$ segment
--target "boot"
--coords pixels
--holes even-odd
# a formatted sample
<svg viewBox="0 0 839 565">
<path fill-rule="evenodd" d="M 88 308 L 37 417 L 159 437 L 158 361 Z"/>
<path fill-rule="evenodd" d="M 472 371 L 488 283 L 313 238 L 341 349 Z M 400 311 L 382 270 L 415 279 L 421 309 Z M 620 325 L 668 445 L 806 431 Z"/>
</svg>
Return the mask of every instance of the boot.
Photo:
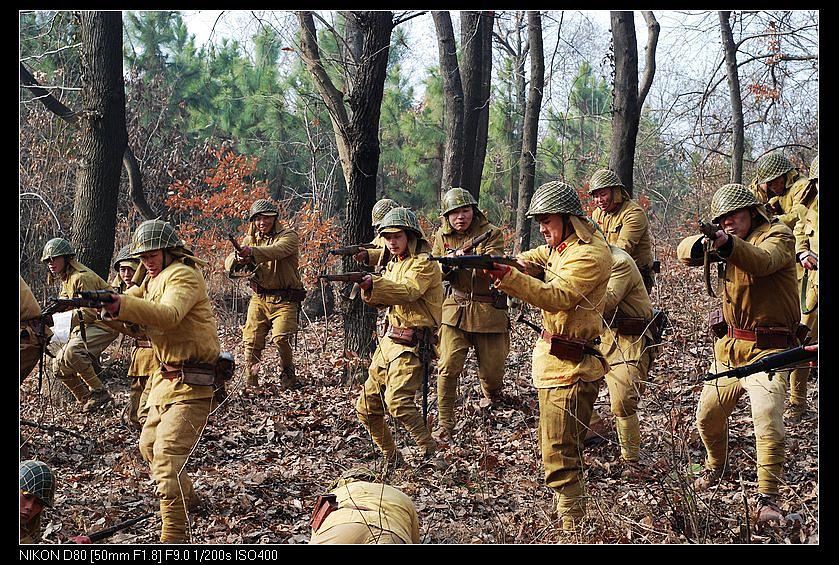
<svg viewBox="0 0 839 565">
<path fill-rule="evenodd" d="M 698 493 L 704 492 L 716 486 L 720 483 L 722 476 L 722 470 L 708 467 L 707 466 L 693 484 L 694 490 Z"/>
<path fill-rule="evenodd" d="M 93 412 L 114 399 L 113 398 L 107 388 L 92 390 L 82 410 L 87 413 Z"/>
<path fill-rule="evenodd" d="M 453 430 L 447 428 L 442 426 L 438 426 L 431 434 L 434 439 L 438 444 L 447 445 L 453 443 L 452 437 L 453 435 Z"/>
<path fill-rule="evenodd" d="M 443 456 L 437 453 L 438 447 L 436 440 L 435 443 L 421 448 L 422 460 L 422 465 L 430 465 L 440 470 L 445 470 L 450 465 Z"/>
<path fill-rule="evenodd" d="M 791 424 L 796 424 L 800 422 L 807 412 L 807 407 L 806 403 L 790 403 L 784 415 L 786 421 Z"/>
<path fill-rule="evenodd" d="M 287 390 L 292 389 L 297 387 L 298 382 L 296 376 L 295 369 L 293 365 L 291 365 L 285 368 L 284 368 L 280 376 L 280 384 L 281 390 Z"/>
<path fill-rule="evenodd" d="M 490 392 L 483 391 L 484 397 L 479 402 L 479 406 L 482 408 L 486 408 L 490 406 L 497 406 L 503 403 L 505 403 L 506 399 L 502 389 L 500 388 Z"/>
<path fill-rule="evenodd" d="M 596 447 L 608 441 L 611 431 L 609 427 L 596 411 L 592 411 L 592 417 L 584 441 L 584 447 Z"/>
<path fill-rule="evenodd" d="M 784 516 L 777 503 L 777 495 L 759 493 L 757 499 L 755 506 L 756 509 L 754 517 L 756 523 L 760 524 L 774 521 L 779 523 L 784 520 Z"/>
<path fill-rule="evenodd" d="M 259 364 L 254 362 L 249 368 L 249 370 L 246 370 L 244 375 L 245 385 L 250 386 L 258 386 L 259 382 L 258 377 Z"/>
</svg>

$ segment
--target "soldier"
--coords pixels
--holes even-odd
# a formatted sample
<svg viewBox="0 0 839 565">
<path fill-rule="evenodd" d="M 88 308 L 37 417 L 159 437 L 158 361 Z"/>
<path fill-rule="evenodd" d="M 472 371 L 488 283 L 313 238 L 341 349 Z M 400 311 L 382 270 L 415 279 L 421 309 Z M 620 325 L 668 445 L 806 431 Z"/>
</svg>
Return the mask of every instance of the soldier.
<svg viewBox="0 0 839 565">
<path fill-rule="evenodd" d="M 380 248 L 368 250 L 364 249 L 354 255 L 354 259 L 360 263 L 367 264 L 368 266 L 377 267 L 377 272 L 383 270 L 385 263 L 389 260 L 389 256 L 386 252 L 385 240 L 378 233 L 378 227 L 385 215 L 391 210 L 400 206 L 394 200 L 387 198 L 382 198 L 374 204 L 371 214 L 371 221 L 375 236 L 371 243 L 378 246 Z"/>
<path fill-rule="evenodd" d="M 330 508 L 316 508 L 313 516 L 311 544 L 400 544 L 419 543 L 419 522 L 417 513 L 411 498 L 398 489 L 377 481 L 374 472 L 360 466 L 343 473 L 330 489 L 330 494 L 335 496 Z"/>
<path fill-rule="evenodd" d="M 802 199 L 802 206 L 797 207 L 798 219 L 793 230 L 796 241 L 796 257 L 800 266 L 799 270 L 800 305 L 802 313 L 801 323 L 810 328 L 810 337 L 812 341 L 818 341 L 818 217 L 819 207 L 818 184 L 818 154 L 812 162 L 809 174 L 810 186 Z M 790 378 L 790 403 L 786 415 L 792 423 L 799 421 L 807 411 L 807 379 L 812 369 L 800 368 L 792 371 Z M 806 282 L 803 274 L 807 273 Z"/>
<path fill-rule="evenodd" d="M 430 247 L 424 236 L 414 213 L 404 208 L 394 208 L 384 217 L 379 227 L 379 235 L 385 239 L 391 256 L 382 275 L 367 275 L 359 285 L 365 302 L 372 306 L 387 309 L 387 330 L 380 340 L 369 367 L 369 375 L 356 405 L 357 415 L 385 456 L 386 465 L 394 465 L 399 463 L 399 452 L 384 418 L 386 405 L 388 411 L 409 433 L 420 448 L 423 457 L 431 459 L 435 454 L 437 446 L 415 404 L 414 397 L 428 371 L 429 356 L 440 321 L 443 295 L 440 267 L 428 258 Z"/>
<path fill-rule="evenodd" d="M 52 508 L 54 502 L 55 486 L 55 478 L 51 468 L 41 461 L 33 460 L 28 460 L 20 463 L 19 468 L 20 508 L 20 544 L 32 544 L 40 542 L 41 533 L 41 520 L 44 506 Z"/>
<path fill-rule="evenodd" d="M 594 220 L 600 227 L 608 243 L 619 247 L 631 255 L 635 261 L 643 278 L 646 290 L 649 294 L 654 284 L 652 246 L 649 221 L 643 209 L 629 197 L 625 187 L 616 173 L 608 169 L 600 169 L 593 174 L 589 182 L 589 193 L 597 204 L 592 216 Z"/>
<path fill-rule="evenodd" d="M 776 219 L 771 220 L 764 208 L 747 188 L 739 184 L 726 184 L 716 191 L 711 202 L 713 221 L 723 227 L 712 242 L 717 256 L 712 259 L 724 261 L 724 273 L 719 280 L 717 293 L 722 299 L 722 321 L 711 327 L 719 339 L 715 343 L 714 372 L 751 363 L 765 356 L 797 344 L 795 333 L 800 315 L 795 284 L 794 239 L 790 229 Z M 784 373 L 755 373 L 742 379 L 727 377 L 705 382 L 697 410 L 697 427 L 707 452 L 704 472 L 694 483 L 695 490 L 702 492 L 719 481 L 726 467 L 728 418 L 740 397 L 748 391 L 755 431 L 757 454 L 758 498 L 755 505 L 757 521 L 775 520 L 781 517 L 777 502 L 778 490 L 783 472 L 785 431 L 783 417 L 783 407 L 787 384 Z M 679 260 L 690 267 L 703 264 L 703 235 L 688 237 L 679 244 L 677 252 Z"/>
<path fill-rule="evenodd" d="M 243 330 L 243 344 L 245 352 L 244 376 L 246 385 L 258 386 L 259 364 L 269 330 L 271 331 L 271 340 L 278 348 L 281 360 L 280 384 L 283 389 L 293 388 L 297 384 L 291 341 L 298 329 L 298 317 L 301 303 L 306 296 L 298 270 L 299 254 L 299 239 L 297 233 L 279 224 L 277 207 L 266 199 L 254 201 L 250 210 L 248 231 L 240 252 L 231 253 L 226 259 L 225 268 L 231 276 L 245 268 L 252 269 L 249 285 L 253 292 L 248 310 L 246 324 Z"/>
<path fill-rule="evenodd" d="M 111 394 L 97 374 L 102 370 L 99 366 L 99 356 L 116 338 L 118 334 L 99 319 L 94 308 L 80 308 L 75 310 L 72 318 L 69 340 L 56 355 L 53 361 L 53 368 L 55 376 L 68 387 L 75 398 L 83 404 L 83 412 L 92 412 L 112 400 Z M 50 273 L 49 281 L 60 280 L 62 284 L 60 297 L 71 298 L 80 290 L 112 290 L 107 282 L 90 269 L 75 259 L 75 252 L 69 242 L 60 238 L 53 238 L 46 243 L 41 260 L 47 265 Z"/>
<path fill-rule="evenodd" d="M 170 224 L 161 220 L 148 220 L 139 225 L 133 234 L 131 246 L 132 256 L 139 257 L 147 274 L 139 285 L 131 288 L 104 307 L 108 318 L 142 325 L 151 341 L 155 356 L 160 364 L 151 377 L 152 383 L 147 402 L 148 415 L 140 437 L 140 453 L 151 465 L 151 474 L 157 486 L 162 524 L 160 542 L 175 543 L 188 541 L 186 508 L 196 506 L 200 502 L 184 469 L 190 453 L 199 438 L 209 416 L 214 393 L 213 387 L 220 350 L 216 321 L 200 267 L 207 266 L 205 262 L 193 256 Z"/>
<path fill-rule="evenodd" d="M 44 348 L 49 342 L 52 332 L 46 324 L 42 328 L 41 319 L 41 308 L 30 288 L 19 274 L 20 289 L 19 293 L 20 301 L 20 377 L 21 383 L 37 364 L 43 353 Z"/>
<path fill-rule="evenodd" d="M 147 418 L 148 410 L 146 403 L 150 390 L 151 382 L 149 377 L 153 374 L 158 365 L 149 339 L 138 327 L 127 328 L 125 332 L 132 336 L 133 342 L 130 365 L 127 374 L 131 381 L 129 404 L 125 406 L 124 421 L 137 430 L 141 430 Z M 124 293 L 127 289 L 137 285 L 133 280 L 139 265 L 139 260 L 131 256 L 130 244 L 122 246 L 113 262 L 113 269 L 117 272 L 117 276 L 110 283 L 116 292 Z"/>
<path fill-rule="evenodd" d="M 585 514 L 585 500 L 582 453 L 586 425 L 590 420 L 600 381 L 609 369 L 608 364 L 594 345 L 601 332 L 603 311 L 612 259 L 608 245 L 596 226 L 585 216 L 576 190 L 563 182 L 551 181 L 540 186 L 533 196 L 527 215 L 536 217 L 547 244 L 519 255 L 520 260 L 535 277 L 497 263 L 490 272 L 498 289 L 541 309 L 544 329 L 533 350 L 532 375 L 539 399 L 539 433 L 546 484 L 555 491 L 556 509 L 564 531 L 574 531 Z"/>
<path fill-rule="evenodd" d="M 609 245 L 613 261 L 604 306 L 604 318 L 607 324 L 601 336 L 600 350 L 608 361 L 610 369 L 605 378 L 608 387 L 612 412 L 615 416 L 622 461 L 626 467 L 621 474 L 626 477 L 636 476 L 644 472 L 639 466 L 640 429 L 637 411 L 640 398 L 644 391 L 649 369 L 655 357 L 653 330 L 652 326 L 653 310 L 640 273 L 634 261 L 629 254 L 616 246 Z M 592 426 L 596 425 L 599 415 L 593 411 Z"/>
<path fill-rule="evenodd" d="M 505 361 L 510 347 L 509 324 L 506 312 L 506 298 L 491 289 L 491 281 L 488 275 L 473 269 L 453 269 L 446 273 L 448 295 L 443 303 L 443 316 L 439 334 L 440 338 L 437 389 L 439 424 L 434 437 L 444 442 L 452 437 L 454 425 L 454 406 L 457 393 L 457 384 L 469 349 L 474 347 L 478 363 L 478 376 L 486 400 L 494 403 L 502 401 L 503 376 Z M 442 197 L 442 228 L 434 235 L 433 254 L 437 256 L 451 253 L 463 255 L 458 249 L 471 239 L 492 230 L 491 236 L 467 253 L 500 255 L 504 252 L 504 240 L 502 231 L 488 221 L 469 192 L 461 188 L 452 188 Z M 503 306 L 496 306 L 500 299 L 504 299 Z"/>
<path fill-rule="evenodd" d="M 786 157 L 779 151 L 774 151 L 763 156 L 758 160 L 755 181 L 756 187 L 764 197 L 763 201 L 767 202 L 766 207 L 791 229 L 793 229 L 798 217 L 797 207 L 801 204 L 803 199 L 809 195 L 810 180 L 800 175 L 798 171 Z"/>
</svg>

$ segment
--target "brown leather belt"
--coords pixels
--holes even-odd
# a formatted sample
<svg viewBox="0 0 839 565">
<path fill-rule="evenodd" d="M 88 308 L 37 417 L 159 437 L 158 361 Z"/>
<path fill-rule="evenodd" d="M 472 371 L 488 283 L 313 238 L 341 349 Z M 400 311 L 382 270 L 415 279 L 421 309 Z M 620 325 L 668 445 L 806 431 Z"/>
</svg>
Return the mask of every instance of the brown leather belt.
<svg viewBox="0 0 839 565">
<path fill-rule="evenodd" d="M 729 326 L 727 332 L 727 336 L 737 339 L 752 341 L 756 341 L 756 334 L 754 331 L 736 328 Z"/>
<path fill-rule="evenodd" d="M 254 282 L 250 282 L 249 285 L 253 292 L 259 295 L 266 296 L 278 296 L 291 302 L 301 302 L 305 299 L 306 295 L 305 289 L 282 288 L 280 289 L 268 289 Z"/>
<path fill-rule="evenodd" d="M 791 332 L 782 328 L 769 328 L 759 327 L 753 331 L 728 326 L 726 336 L 736 339 L 755 342 L 756 347 L 761 349 L 774 348 L 787 348 L 797 345 L 798 341 L 797 337 Z"/>
<path fill-rule="evenodd" d="M 178 366 L 161 363 L 161 369 L 162 377 L 168 380 L 174 380 L 178 378 L 183 378 L 184 382 L 188 384 L 205 385 L 203 386 L 212 385 L 215 374 L 215 364 L 202 363 Z"/>
<path fill-rule="evenodd" d="M 473 294 L 461 291 L 456 289 L 452 289 L 452 293 L 455 297 L 466 300 L 470 300 L 475 302 L 490 303 L 494 303 L 495 299 L 489 295 L 483 295 Z"/>
<path fill-rule="evenodd" d="M 151 348 L 152 346 L 151 341 L 147 340 L 142 340 L 136 339 L 135 342 L 136 347 L 141 348 Z"/>
</svg>

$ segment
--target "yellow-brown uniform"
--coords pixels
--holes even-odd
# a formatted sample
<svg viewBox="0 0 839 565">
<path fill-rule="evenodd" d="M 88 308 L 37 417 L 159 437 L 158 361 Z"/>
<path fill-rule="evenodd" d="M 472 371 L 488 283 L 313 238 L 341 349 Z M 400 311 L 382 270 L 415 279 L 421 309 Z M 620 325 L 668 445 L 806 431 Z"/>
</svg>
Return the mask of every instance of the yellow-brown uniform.
<svg viewBox="0 0 839 565">
<path fill-rule="evenodd" d="M 390 259 L 390 253 L 386 246 L 386 241 L 381 235 L 376 235 L 370 244 L 376 245 L 376 248 L 367 250 L 367 260 L 365 264 L 371 267 L 374 267 L 375 272 L 379 273 L 384 270 L 386 264 Z"/>
<path fill-rule="evenodd" d="M 299 298 L 287 295 L 289 290 L 302 291 L 303 285 L 298 272 L 299 254 L 299 237 L 295 231 L 280 226 L 277 219 L 271 232 L 263 236 L 252 223 L 242 245 L 251 247 L 255 270 L 249 280 L 253 291 L 247 314 L 247 320 L 243 330 L 244 362 L 246 384 L 258 384 L 257 375 L 252 373 L 251 366 L 260 362 L 269 330 L 271 331 L 271 340 L 278 348 L 281 360 L 282 379 L 291 384 L 295 380 L 291 340 L 298 329 Z M 235 253 L 231 253 L 225 260 L 226 271 L 236 270 Z"/>
<path fill-rule="evenodd" d="M 30 288 L 19 274 L 20 289 L 19 293 L 20 303 L 20 377 L 21 383 L 37 364 L 40 359 L 43 345 L 53 333 L 48 326 L 44 326 L 43 336 L 39 335 L 41 308 Z"/>
<path fill-rule="evenodd" d="M 400 544 L 419 543 L 419 519 L 412 499 L 399 490 L 389 485 L 357 480 L 349 481 L 341 480 L 331 493 L 336 495 L 338 508 L 330 513 L 312 535 L 309 544 Z"/>
<path fill-rule="evenodd" d="M 613 193 L 620 192 L 622 199 L 617 208 L 610 212 L 606 212 L 599 208 L 595 208 L 592 214 L 592 218 L 600 227 L 608 244 L 617 246 L 631 255 L 635 261 L 644 279 L 648 294 L 653 286 L 653 252 L 649 221 L 642 207 L 628 197 L 617 187 Z"/>
<path fill-rule="evenodd" d="M 148 416 L 140 436 L 140 452 L 151 464 L 151 474 L 157 485 L 162 523 L 160 542 L 187 542 L 186 506 L 197 502 L 191 480 L 184 470 L 189 454 L 198 440 L 209 416 L 214 393 L 213 386 L 186 384 L 182 372 L 191 372 L 195 366 L 215 366 L 219 358 L 220 348 L 216 323 L 203 276 L 194 259 L 188 256 L 176 258 L 154 277 L 147 275 L 139 286 L 128 289 L 123 296 L 117 320 L 141 325 L 150 339 L 156 359 L 161 363 L 151 377 L 151 389 L 147 400 Z M 182 371 L 167 371 L 164 376 L 162 364 L 172 367 L 182 367 Z"/>
<path fill-rule="evenodd" d="M 588 221 L 569 214 L 568 218 L 574 228 L 569 236 L 555 248 L 545 245 L 520 254 L 519 258 L 528 262 L 528 273 L 533 266 L 544 281 L 512 269 L 496 284 L 498 289 L 541 309 L 543 326 L 546 333 L 584 340 L 591 348 L 601 332 L 604 303 L 612 260 L 609 248 L 601 233 Z M 601 357 L 587 353 L 578 361 L 558 358 L 550 353 L 551 345 L 543 337 L 535 342 L 532 364 L 532 377 L 539 396 L 539 434 L 546 484 L 555 491 L 558 513 L 565 529 L 572 529 L 585 512 L 582 450 L 584 437 L 598 391 L 599 383 L 608 370 L 608 363 Z"/>
<path fill-rule="evenodd" d="M 716 295 L 721 298 L 723 317 L 728 326 L 727 334 L 715 342 L 715 359 L 710 371 L 717 372 L 751 363 L 767 355 L 781 351 L 786 347 L 757 347 L 753 332 L 769 328 L 778 328 L 792 344 L 800 315 L 794 259 L 794 238 L 789 228 L 775 219 L 769 223 L 756 218 L 759 222 L 744 239 L 730 235 L 730 252 L 726 251 L 728 244 L 719 250 L 725 262 L 724 274 L 718 281 Z M 706 468 L 722 472 L 727 456 L 727 437 L 728 417 L 744 392 L 748 392 L 756 436 L 758 488 L 760 493 L 777 495 L 783 471 L 785 432 L 783 418 L 783 408 L 787 385 L 785 375 L 777 374 L 772 378 L 766 373 L 759 373 L 740 379 L 732 377 L 705 382 L 697 410 L 697 427 L 707 451 Z M 677 250 L 678 260 L 689 266 L 702 265 L 702 236 L 691 236 L 680 243 Z"/>
<path fill-rule="evenodd" d="M 19 544 L 24 545 L 41 543 L 41 519 L 43 511 L 26 523 L 20 523 L 19 533 L 20 535 Z"/>
<path fill-rule="evenodd" d="M 640 430 L 637 412 L 638 404 L 645 388 L 648 372 L 655 355 L 653 332 L 651 328 L 653 309 L 641 275 L 632 257 L 620 248 L 609 245 L 613 261 L 605 299 L 604 314 L 606 325 L 601 336 L 600 350 L 609 363 L 610 369 L 605 378 L 609 391 L 611 410 L 615 417 L 622 458 L 628 461 L 639 460 Z M 598 418 L 595 410 L 593 421 Z"/>
<path fill-rule="evenodd" d="M 494 307 L 490 278 L 476 269 L 454 269 L 447 277 L 450 281 L 442 308 L 442 323 L 439 333 L 439 358 L 438 363 L 437 394 L 439 425 L 451 436 L 454 426 L 454 409 L 457 393 L 457 385 L 469 348 L 474 347 L 478 363 L 478 377 L 485 396 L 491 399 L 498 398 L 502 390 L 505 363 L 510 346 L 509 325 L 506 310 Z M 443 255 L 460 247 L 468 240 L 492 230 L 492 235 L 468 253 L 479 254 L 504 255 L 504 240 L 502 231 L 490 223 L 480 211 L 475 209 L 472 224 L 463 234 L 456 231 L 444 215 L 441 228 L 435 234 L 432 253 L 436 256 Z"/>
<path fill-rule="evenodd" d="M 802 253 L 810 252 L 819 255 L 818 232 L 819 197 L 817 193 L 804 199 L 804 205 L 797 207 L 798 219 L 793 230 L 796 242 L 795 255 L 800 259 Z M 810 330 L 809 337 L 812 342 L 818 342 L 818 295 L 819 279 L 818 270 L 807 270 L 807 276 L 805 300 L 801 305 L 802 314 L 801 323 L 807 326 Z M 790 378 L 790 404 L 806 408 L 807 379 L 811 370 L 803 368 L 792 371 Z M 799 259 L 797 263 L 799 278 L 799 290 L 804 283 L 803 277 L 804 271 Z"/>
<path fill-rule="evenodd" d="M 69 339 L 53 360 L 54 375 L 67 386 L 78 401 L 83 401 L 95 395 L 110 395 L 97 374 L 100 354 L 117 338 L 118 333 L 97 317 L 97 311 L 92 308 L 78 308 L 73 311 Z M 112 290 L 108 283 L 87 267 L 70 256 L 66 256 L 66 266 L 60 277 L 62 283 L 59 297 L 72 298 L 81 290 Z M 80 323 L 82 319 L 85 327 L 86 340 L 82 339 Z"/>
<path fill-rule="evenodd" d="M 374 353 L 362 393 L 355 406 L 358 416 L 388 460 L 395 457 L 397 448 L 384 418 L 385 408 L 410 434 L 425 453 L 433 453 L 437 446 L 414 402 L 415 392 L 422 386 L 423 366 L 420 355 L 420 345 L 406 345 L 395 342 L 389 335 L 394 328 L 409 328 L 435 334 L 440 323 L 443 297 L 442 276 L 439 265 L 428 259 L 429 243 L 410 235 L 405 256 L 391 258 L 381 276 L 374 274 L 372 288 L 362 292 L 362 299 L 371 306 L 387 309 L 388 333 L 380 338 L 378 346 Z"/>
</svg>

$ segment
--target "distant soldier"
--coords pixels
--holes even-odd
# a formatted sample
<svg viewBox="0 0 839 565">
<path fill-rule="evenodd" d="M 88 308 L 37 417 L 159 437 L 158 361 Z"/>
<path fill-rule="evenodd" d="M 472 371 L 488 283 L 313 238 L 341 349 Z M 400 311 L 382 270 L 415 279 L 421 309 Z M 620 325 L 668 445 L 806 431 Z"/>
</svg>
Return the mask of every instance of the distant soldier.
<svg viewBox="0 0 839 565">
<path fill-rule="evenodd" d="M 374 472 L 364 468 L 354 468 L 342 474 L 329 490 L 329 495 L 320 499 L 323 505 L 315 509 L 312 521 L 312 536 L 309 544 L 404 544 L 419 543 L 419 522 L 417 513 L 411 498 L 398 489 L 377 481 Z"/>
<path fill-rule="evenodd" d="M 600 227 L 608 243 L 617 246 L 631 255 L 635 261 L 643 278 L 646 290 L 649 294 L 654 284 L 653 265 L 653 252 L 649 221 L 643 209 L 629 197 L 625 187 L 616 173 L 608 169 L 600 169 L 593 174 L 589 182 L 589 193 L 597 204 L 592 216 L 594 220 Z"/>
<path fill-rule="evenodd" d="M 20 511 L 20 544 L 32 544 L 40 542 L 41 534 L 41 519 L 43 515 L 43 507 L 53 507 L 56 484 L 54 475 L 50 467 L 41 461 L 33 460 L 29 460 L 19 463 Z"/>
<path fill-rule="evenodd" d="M 457 394 L 457 386 L 469 349 L 474 347 L 478 363 L 478 377 L 486 399 L 494 404 L 502 400 L 504 366 L 510 346 L 509 323 L 506 311 L 506 297 L 491 288 L 492 282 L 488 275 L 473 269 L 451 269 L 444 267 L 444 278 L 448 281 L 446 298 L 443 304 L 443 316 L 439 334 L 440 338 L 437 387 L 439 426 L 435 433 L 438 440 L 451 439 L 454 427 L 454 407 Z M 504 255 L 504 239 L 502 230 L 491 224 L 479 209 L 475 200 L 469 192 L 461 188 L 452 188 L 442 197 L 442 227 L 435 235 L 432 253 L 436 256 L 447 254 L 481 254 Z M 458 250 L 470 240 L 491 230 L 491 236 L 475 248 L 465 251 Z"/>
<path fill-rule="evenodd" d="M 421 449 L 422 456 L 429 459 L 434 456 L 437 446 L 416 406 L 414 398 L 416 391 L 421 387 L 440 321 L 443 296 L 441 271 L 438 264 L 428 259 L 430 247 L 424 236 L 414 213 L 404 208 L 395 208 L 386 214 L 379 227 L 379 233 L 386 241 L 391 257 L 381 275 L 367 275 L 360 285 L 363 300 L 370 305 L 387 309 L 387 330 L 380 340 L 369 367 L 369 375 L 356 405 L 357 415 L 383 453 L 387 464 L 398 464 L 399 452 L 385 420 L 385 408 L 405 428 Z"/>
<path fill-rule="evenodd" d="M 819 252 L 818 231 L 819 198 L 818 191 L 818 154 L 811 164 L 809 175 L 810 183 L 801 201 L 802 206 L 797 207 L 798 219 L 793 230 L 796 241 L 796 257 L 801 268 L 798 269 L 800 294 L 800 304 L 802 315 L 801 322 L 811 330 L 809 336 L 812 341 L 818 341 L 818 256 Z M 800 368 L 792 371 L 790 378 L 790 404 L 786 415 L 791 422 L 799 421 L 807 410 L 807 381 L 811 370 L 807 368 Z"/>
<path fill-rule="evenodd" d="M 41 315 L 41 308 L 30 288 L 19 274 L 20 289 L 19 293 L 20 301 L 20 377 L 21 383 L 38 363 L 45 347 L 49 342 L 52 332 L 48 326 L 51 322 L 42 326 L 40 319 Z"/>
<path fill-rule="evenodd" d="M 133 344 L 130 364 L 127 374 L 131 380 L 130 397 L 125 409 L 124 417 L 128 424 L 136 429 L 141 429 L 147 418 L 148 412 L 147 401 L 151 386 L 150 376 L 154 373 L 158 365 L 149 339 L 140 328 L 134 326 L 126 331 L 132 336 Z M 113 261 L 113 268 L 117 273 L 111 284 L 115 291 L 121 294 L 137 284 L 133 280 L 140 263 L 138 259 L 131 256 L 130 243 L 120 249 Z"/>
<path fill-rule="evenodd" d="M 103 308 L 110 318 L 143 326 L 150 339 L 159 367 L 153 372 L 151 389 L 147 400 L 148 416 L 140 436 L 140 453 L 151 465 L 151 475 L 157 486 L 162 524 L 160 541 L 166 543 L 182 543 L 188 541 L 186 509 L 200 503 L 184 466 L 206 423 L 212 406 L 220 348 L 216 322 L 201 268 L 207 263 L 197 258 L 186 248 L 171 224 L 161 220 L 149 220 L 140 224 L 133 234 L 131 246 L 132 256 L 139 257 L 147 274 L 140 284 L 131 288 Z"/>
<path fill-rule="evenodd" d="M 496 269 L 488 271 L 495 280 L 497 289 L 542 309 L 543 331 L 533 347 L 532 375 L 539 399 L 539 434 L 546 484 L 555 491 L 557 510 L 563 531 L 574 531 L 585 514 L 585 494 L 582 457 L 583 441 L 601 380 L 608 371 L 608 364 L 595 347 L 601 331 L 603 311 L 612 261 L 608 245 L 596 226 L 585 216 L 576 190 L 563 182 L 553 181 L 541 185 L 534 193 L 527 215 L 536 217 L 547 244 L 520 254 L 519 259 L 532 276 L 498 263 Z"/>
<path fill-rule="evenodd" d="M 292 388 L 297 384 L 291 341 L 298 330 L 298 320 L 300 305 L 306 294 L 298 271 L 299 255 L 299 238 L 296 232 L 279 224 L 277 207 L 268 200 L 261 199 L 254 202 L 250 209 L 248 230 L 242 245 L 242 252 L 231 253 L 226 259 L 225 267 L 230 275 L 245 269 L 253 270 L 248 283 L 253 292 L 248 309 L 247 320 L 243 332 L 245 384 L 258 386 L 258 370 L 267 335 L 271 330 L 271 340 L 279 350 L 281 362 L 280 384 L 282 388 Z"/>
<path fill-rule="evenodd" d="M 797 206 L 802 205 L 802 200 L 809 195 L 810 179 L 803 177 L 787 158 L 779 151 L 774 151 L 763 156 L 758 160 L 755 184 L 758 190 L 765 196 L 767 209 L 792 230 L 798 218 Z"/>
<path fill-rule="evenodd" d="M 712 221 L 722 227 L 713 240 L 714 256 L 710 259 L 724 261 L 724 272 L 718 282 L 717 293 L 722 299 L 722 321 L 713 325 L 712 330 L 718 338 L 715 344 L 712 371 L 717 372 L 749 364 L 761 358 L 797 345 L 796 332 L 800 315 L 795 281 L 794 238 L 790 229 L 778 220 L 771 220 L 764 208 L 747 188 L 739 184 L 725 184 L 713 195 L 711 206 Z M 743 378 L 725 377 L 706 382 L 702 390 L 697 411 L 697 427 L 707 452 L 704 473 L 693 483 L 696 491 L 704 491 L 720 481 L 728 459 L 728 418 L 742 395 L 748 392 L 755 431 L 757 458 L 758 496 L 755 506 L 758 521 L 778 520 L 781 516 L 777 499 L 783 473 L 785 441 L 783 408 L 787 385 L 785 371 L 773 373 L 760 372 Z M 677 250 L 679 260 L 690 267 L 703 264 L 704 235 L 684 238 Z"/>
<path fill-rule="evenodd" d="M 99 363 L 100 354 L 116 339 L 118 334 L 98 318 L 96 310 L 92 308 L 78 308 L 73 312 L 69 339 L 53 360 L 53 368 L 55 376 L 68 387 L 73 395 L 80 403 L 84 403 L 83 412 L 91 412 L 113 400 L 110 392 L 100 379 L 98 374 L 101 370 Z M 62 282 L 60 297 L 72 298 L 80 290 L 112 290 L 107 282 L 90 269 L 75 259 L 75 252 L 69 242 L 60 238 L 53 238 L 46 243 L 41 260 L 47 265 L 50 273 L 48 281 L 58 280 Z"/>
</svg>

